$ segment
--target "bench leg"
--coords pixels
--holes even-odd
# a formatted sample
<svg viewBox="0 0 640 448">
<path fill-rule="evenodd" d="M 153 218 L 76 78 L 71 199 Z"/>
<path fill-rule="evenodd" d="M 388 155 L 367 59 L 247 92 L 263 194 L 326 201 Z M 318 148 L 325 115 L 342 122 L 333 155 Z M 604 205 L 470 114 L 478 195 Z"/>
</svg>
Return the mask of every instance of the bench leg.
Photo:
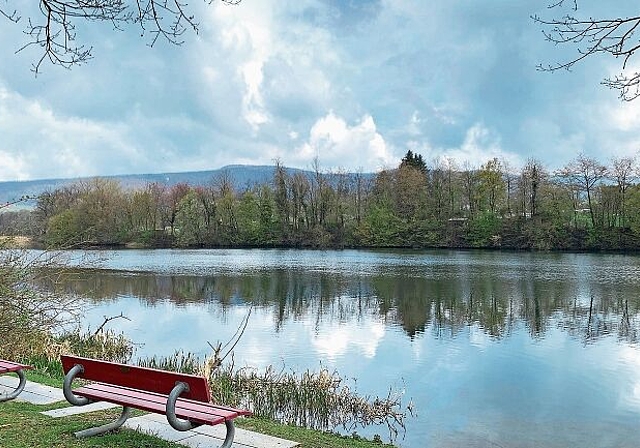
<svg viewBox="0 0 640 448">
<path fill-rule="evenodd" d="M 0 402 L 8 401 L 14 399 L 21 393 L 24 388 L 26 384 L 26 377 L 23 368 L 13 373 L 16 373 L 19 379 L 19 383 L 17 387 L 14 391 L 8 393 L 0 394 Z"/>
<path fill-rule="evenodd" d="M 76 432 L 75 435 L 77 438 L 81 438 L 88 437 L 101 434 L 120 428 L 126 421 L 130 417 L 131 408 L 124 406 L 122 412 L 121 416 L 115 421 L 101 426 L 91 428 L 81 431 Z"/>
<path fill-rule="evenodd" d="M 235 433 L 235 429 L 234 425 L 233 420 L 227 420 L 226 419 L 225 424 L 227 431 L 225 439 L 223 443 L 220 448 L 231 448 L 233 441 Z"/>
</svg>

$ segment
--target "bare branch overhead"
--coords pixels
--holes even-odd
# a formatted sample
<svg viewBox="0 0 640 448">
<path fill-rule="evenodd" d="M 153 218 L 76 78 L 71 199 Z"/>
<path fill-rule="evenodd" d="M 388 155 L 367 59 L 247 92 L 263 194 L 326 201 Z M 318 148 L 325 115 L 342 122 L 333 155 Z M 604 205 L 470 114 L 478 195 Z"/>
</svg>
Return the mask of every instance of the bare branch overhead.
<svg viewBox="0 0 640 448">
<path fill-rule="evenodd" d="M 27 17 L 25 33 L 28 37 L 26 43 L 15 52 L 19 52 L 30 47 L 40 47 L 42 52 L 32 68 L 36 74 L 40 71 L 43 63 L 47 62 L 67 68 L 84 63 L 93 57 L 91 47 L 82 43 L 76 32 L 76 24 L 83 22 L 107 22 L 113 25 L 114 30 L 122 30 L 125 25 L 133 24 L 142 28 L 142 36 L 149 35 L 150 39 L 149 45 L 153 46 L 160 38 L 178 46 L 183 43 L 183 35 L 188 29 L 198 33 L 198 24 L 187 3 L 179 0 L 39 0 L 39 14 Z M 7 0 L 7 5 L 0 5 L 0 15 L 15 23 L 23 22 L 19 9 L 22 3 L 15 0 Z M 242 0 L 219 0 L 228 4 L 238 4 Z M 214 0 L 204 0 L 210 4 Z"/>
<path fill-rule="evenodd" d="M 631 67 L 631 60 L 640 47 L 640 41 L 637 32 L 640 27 L 640 15 L 626 17 L 606 18 L 584 18 L 578 16 L 578 3 L 574 0 L 571 8 L 572 12 L 560 18 L 545 19 L 536 15 L 532 16 L 533 20 L 543 28 L 543 33 L 546 39 L 556 45 L 576 45 L 578 55 L 563 62 L 552 64 L 540 64 L 537 69 L 551 72 L 563 69 L 569 70 L 576 64 L 592 56 L 607 54 L 621 60 L 621 73 L 612 77 L 606 77 L 601 84 L 619 91 L 620 98 L 627 101 L 635 100 L 640 94 L 640 73 Z M 549 6 L 553 9 L 563 5 L 565 1 L 561 0 Z"/>
</svg>

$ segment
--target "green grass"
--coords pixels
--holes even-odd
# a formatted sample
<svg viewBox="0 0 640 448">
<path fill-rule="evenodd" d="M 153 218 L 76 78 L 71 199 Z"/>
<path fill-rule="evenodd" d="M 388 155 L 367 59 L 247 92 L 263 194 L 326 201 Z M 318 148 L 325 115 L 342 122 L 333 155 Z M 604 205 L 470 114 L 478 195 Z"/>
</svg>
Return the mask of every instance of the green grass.
<svg viewBox="0 0 640 448">
<path fill-rule="evenodd" d="M 236 426 L 246 429 L 261 433 L 299 442 L 301 447 L 308 448 L 326 448 L 330 447 L 341 448 L 370 448 L 393 447 L 393 445 L 384 444 L 364 439 L 359 437 L 347 436 L 343 436 L 333 433 L 329 433 L 287 425 L 272 422 L 268 420 L 256 418 L 239 419 Z"/>
<path fill-rule="evenodd" d="M 0 447 L 33 448 L 127 447 L 134 448 L 177 448 L 182 446 L 128 429 L 122 429 L 115 433 L 84 439 L 75 439 L 74 432 L 114 420 L 120 415 L 120 409 L 115 409 L 59 418 L 47 417 L 40 412 L 67 406 L 64 402 L 40 406 L 13 400 L 15 401 L 0 403 Z M 241 418 L 235 420 L 238 427 L 299 442 L 303 448 L 378 448 L 386 445 L 358 438 L 342 436 L 298 427 L 279 424 L 271 421 L 254 418 Z M 56 387 L 62 387 L 62 381 L 31 370 L 27 375 L 29 380 Z"/>
<path fill-rule="evenodd" d="M 27 371 L 27 379 L 34 382 L 51 387 L 62 388 L 63 386 L 63 380 L 58 378 L 54 378 L 45 374 L 40 371 L 36 369 L 37 370 L 33 370 Z"/>
<path fill-rule="evenodd" d="M 53 418 L 40 414 L 41 411 L 55 408 L 60 406 L 40 406 L 22 402 L 13 401 L 0 404 L 0 446 L 19 448 L 63 448 L 97 447 L 164 448 L 176 448 L 180 445 L 164 441 L 154 437 L 126 429 L 121 430 L 117 433 L 85 439 L 76 439 L 73 432 L 101 423 L 105 423 L 118 417 L 119 409 L 59 418 Z"/>
</svg>

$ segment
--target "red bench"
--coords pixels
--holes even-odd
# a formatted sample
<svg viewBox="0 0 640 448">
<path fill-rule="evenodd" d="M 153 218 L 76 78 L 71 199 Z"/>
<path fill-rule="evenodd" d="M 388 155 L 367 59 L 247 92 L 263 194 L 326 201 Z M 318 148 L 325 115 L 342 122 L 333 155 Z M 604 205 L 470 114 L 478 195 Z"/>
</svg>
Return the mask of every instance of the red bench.
<svg viewBox="0 0 640 448">
<path fill-rule="evenodd" d="M 2 402 L 14 399 L 21 393 L 24 388 L 26 383 L 26 379 L 24 371 L 33 368 L 30 366 L 21 364 L 1 359 L 0 360 L 0 375 L 3 375 L 7 373 L 15 373 L 19 379 L 19 383 L 15 390 L 12 391 L 12 392 L 0 394 L 0 402 Z"/>
<path fill-rule="evenodd" d="M 76 437 L 87 437 L 119 428 L 128 419 L 131 408 L 166 415 L 170 425 L 179 431 L 185 431 L 204 424 L 213 425 L 225 423 L 227 430 L 225 441 L 220 448 L 228 448 L 232 445 L 235 431 L 233 419 L 237 417 L 251 415 L 250 411 L 215 405 L 210 402 L 210 394 L 207 381 L 204 377 L 78 357 L 63 355 L 61 359 L 65 375 L 63 390 L 65 398 L 72 404 L 81 406 L 96 401 L 105 401 L 123 406 L 122 415 L 115 421 L 105 425 L 77 432 Z M 81 378 L 93 382 L 72 390 L 71 384 L 75 378 Z"/>
</svg>

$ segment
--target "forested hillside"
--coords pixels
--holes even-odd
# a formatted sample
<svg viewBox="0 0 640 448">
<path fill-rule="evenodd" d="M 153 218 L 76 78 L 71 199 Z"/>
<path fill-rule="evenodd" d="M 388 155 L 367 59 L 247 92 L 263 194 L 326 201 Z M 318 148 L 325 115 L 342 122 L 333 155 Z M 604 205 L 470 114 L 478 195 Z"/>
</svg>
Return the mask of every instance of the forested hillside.
<svg viewBox="0 0 640 448">
<path fill-rule="evenodd" d="M 609 167 L 596 160 L 580 155 L 560 171 L 550 172 L 538 161 L 531 160 L 517 173 L 496 158 L 477 168 L 460 167 L 446 160 L 427 165 L 421 156 L 409 151 L 396 169 L 380 171 L 373 176 L 359 173 L 312 171 L 290 171 L 277 162 L 270 180 L 237 186 L 228 172 L 222 171 L 204 185 L 148 183 L 134 188 L 125 188 L 118 180 L 97 178 L 78 182 L 39 195 L 34 211 L 5 211 L 0 217 L 0 231 L 5 234 L 25 235 L 49 247 L 134 244 L 151 247 L 427 247 L 565 250 L 636 250 L 640 248 L 640 187 L 635 181 L 637 169 L 633 158 L 614 159 Z"/>
<path fill-rule="evenodd" d="M 267 182 L 273 178 L 274 166 L 258 165 L 228 165 L 219 169 L 202 171 L 180 172 L 136 174 L 107 176 L 100 176 L 106 179 L 116 180 L 124 189 L 138 188 L 151 183 L 156 183 L 169 187 L 179 183 L 187 183 L 191 185 L 203 185 L 210 182 L 212 178 L 220 177 L 222 173 L 231 178 L 238 188 L 243 188 L 250 185 Z M 63 188 L 89 180 L 89 178 L 68 178 L 66 179 L 43 179 L 23 181 L 6 181 L 0 182 L 0 204 L 8 203 L 18 198 L 26 196 L 32 197 L 37 196 L 45 192 Z M 288 174 L 292 175 L 297 172 L 303 172 L 303 170 L 292 168 L 286 168 Z"/>
</svg>

